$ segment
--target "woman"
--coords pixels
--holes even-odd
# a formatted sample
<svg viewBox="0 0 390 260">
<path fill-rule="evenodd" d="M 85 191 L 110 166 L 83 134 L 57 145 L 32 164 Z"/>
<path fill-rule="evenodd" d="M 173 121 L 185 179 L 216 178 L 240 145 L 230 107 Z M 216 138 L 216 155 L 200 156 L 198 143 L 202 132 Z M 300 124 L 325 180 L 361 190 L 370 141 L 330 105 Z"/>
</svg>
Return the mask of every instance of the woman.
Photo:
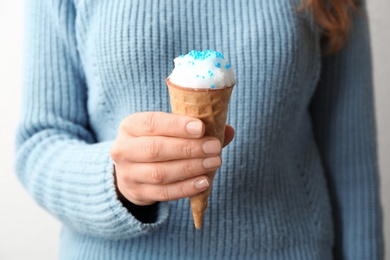
<svg viewBox="0 0 390 260">
<path fill-rule="evenodd" d="M 368 30 L 364 6 L 351 0 L 337 1 L 313 0 L 302 3 L 298 0 L 193 1 L 150 1 L 34 0 L 27 3 L 27 22 L 24 103 L 24 111 L 17 138 L 17 173 L 21 181 L 37 202 L 63 222 L 60 258 L 65 259 L 207 259 L 212 258 L 277 259 L 382 259 L 381 215 L 379 203 L 374 120 Z M 235 129 L 235 140 L 224 149 L 221 166 L 221 145 L 212 138 L 202 136 L 204 127 L 197 119 L 170 115 L 168 93 L 164 80 L 172 69 L 172 59 L 193 49 L 216 49 L 228 57 L 235 71 L 237 82 L 232 96 L 228 121 Z M 203 191 L 210 183 L 203 173 L 219 167 L 201 231 L 194 229 L 188 202 L 185 198 Z M 227 126 L 225 146 L 233 139 L 234 128 Z M 184 154 L 172 148 L 179 147 L 184 143 L 191 144 Z"/>
</svg>

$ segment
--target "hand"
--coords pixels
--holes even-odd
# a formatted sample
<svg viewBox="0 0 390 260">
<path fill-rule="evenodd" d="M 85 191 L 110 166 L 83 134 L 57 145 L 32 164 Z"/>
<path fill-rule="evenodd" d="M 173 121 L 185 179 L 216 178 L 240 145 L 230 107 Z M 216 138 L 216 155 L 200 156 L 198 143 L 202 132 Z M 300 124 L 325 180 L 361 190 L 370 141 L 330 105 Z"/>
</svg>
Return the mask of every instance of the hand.
<svg viewBox="0 0 390 260">
<path fill-rule="evenodd" d="M 221 163 L 221 143 L 215 137 L 203 137 L 205 128 L 201 120 L 192 117 L 175 115 L 159 112 L 144 112 L 130 115 L 124 119 L 120 125 L 118 136 L 111 149 L 111 156 L 115 164 L 117 188 L 121 195 L 134 204 L 139 205 L 149 205 L 159 201 L 168 201 L 193 196 L 206 190 L 211 182 L 205 174 L 220 167 Z M 232 127 L 227 125 L 225 131 L 225 139 L 224 146 L 231 142 L 234 136 L 234 131 Z"/>
</svg>

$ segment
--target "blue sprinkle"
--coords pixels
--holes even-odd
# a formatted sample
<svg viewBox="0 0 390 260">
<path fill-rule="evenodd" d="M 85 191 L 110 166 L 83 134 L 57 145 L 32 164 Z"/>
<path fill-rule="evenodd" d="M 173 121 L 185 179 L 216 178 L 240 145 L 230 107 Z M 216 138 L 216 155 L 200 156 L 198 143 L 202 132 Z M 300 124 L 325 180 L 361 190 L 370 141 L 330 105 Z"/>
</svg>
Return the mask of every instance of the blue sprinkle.
<svg viewBox="0 0 390 260">
<path fill-rule="evenodd" d="M 180 58 L 184 58 L 185 55 L 181 54 L 180 57 Z"/>
<path fill-rule="evenodd" d="M 212 56 L 216 56 L 215 57 L 224 59 L 224 58 L 223 54 L 220 53 L 213 50 L 199 51 L 194 50 L 190 52 L 189 51 L 188 55 L 196 60 L 204 60 Z"/>
<path fill-rule="evenodd" d="M 219 64 L 218 62 L 215 66 L 218 68 L 222 67 L 221 66 L 220 62 Z"/>
<path fill-rule="evenodd" d="M 224 55 L 223 54 L 219 52 L 215 52 L 217 58 L 221 58 L 224 59 Z"/>
<path fill-rule="evenodd" d="M 193 65 L 196 63 L 192 62 L 192 66 Z"/>
<path fill-rule="evenodd" d="M 203 80 L 205 77 L 206 76 L 202 76 Z"/>
<path fill-rule="evenodd" d="M 199 78 L 199 75 L 196 75 L 196 78 Z"/>
<path fill-rule="evenodd" d="M 229 64 L 225 65 L 225 68 L 228 69 L 231 67 L 231 64 L 227 63 Z"/>
<path fill-rule="evenodd" d="M 215 85 L 213 85 L 212 84 L 211 89 L 215 89 Z"/>
</svg>

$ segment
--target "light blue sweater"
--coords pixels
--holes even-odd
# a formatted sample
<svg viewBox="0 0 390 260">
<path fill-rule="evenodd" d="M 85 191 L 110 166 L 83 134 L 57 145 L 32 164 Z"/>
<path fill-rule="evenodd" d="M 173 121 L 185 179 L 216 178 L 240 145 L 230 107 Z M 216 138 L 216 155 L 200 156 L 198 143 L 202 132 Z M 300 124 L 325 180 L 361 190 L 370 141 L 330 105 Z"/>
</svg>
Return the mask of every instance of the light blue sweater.
<svg viewBox="0 0 390 260">
<path fill-rule="evenodd" d="M 17 136 L 17 152 L 16 171 L 20 180 L 35 200 L 63 223 L 60 257 L 64 259 L 221 259 L 225 258 L 260 259 L 331 259 L 333 254 L 340 259 L 382 259 L 381 213 L 378 192 L 378 180 L 370 53 L 367 19 L 356 14 L 350 40 L 343 50 L 335 56 L 321 57 L 320 32 L 309 13 L 296 11 L 299 0 L 256 0 L 218 1 L 196 0 L 181 1 L 123 0 L 98 1 L 94 0 L 27 0 L 26 5 L 26 37 L 23 114 Z M 223 53 L 233 65 L 238 83 L 233 91 L 228 121 L 236 130 L 236 139 L 223 151 L 223 164 L 216 177 L 202 229 L 194 230 L 188 199 L 160 203 L 150 212 L 157 217 L 151 224 L 141 217 L 136 218 L 117 198 L 114 185 L 113 166 L 109 151 L 121 121 L 126 115 L 141 111 L 170 111 L 168 91 L 164 81 L 173 67 L 173 58 L 194 49 L 214 49 Z"/>
</svg>

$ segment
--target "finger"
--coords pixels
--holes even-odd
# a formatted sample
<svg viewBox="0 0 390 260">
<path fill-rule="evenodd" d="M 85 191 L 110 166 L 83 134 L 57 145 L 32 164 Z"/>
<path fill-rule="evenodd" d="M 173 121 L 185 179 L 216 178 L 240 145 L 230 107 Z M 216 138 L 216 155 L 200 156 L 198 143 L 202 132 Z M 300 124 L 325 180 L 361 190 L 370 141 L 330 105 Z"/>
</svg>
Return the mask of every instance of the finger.
<svg viewBox="0 0 390 260">
<path fill-rule="evenodd" d="M 219 155 L 222 149 L 221 144 L 216 138 L 210 137 L 206 137 L 198 139 L 187 139 L 168 137 L 158 137 L 150 136 L 148 137 L 138 137 L 129 139 L 127 143 L 124 141 L 121 145 L 126 146 L 122 149 L 128 149 L 126 151 L 127 160 L 134 162 L 154 162 L 195 158 L 204 158 Z"/>
<path fill-rule="evenodd" d="M 233 127 L 227 124 L 225 127 L 225 137 L 223 147 L 227 146 L 233 139 L 235 135 L 235 131 Z"/>
<path fill-rule="evenodd" d="M 166 184 L 188 179 L 205 174 L 220 167 L 222 162 L 219 156 L 202 159 L 178 160 L 165 162 L 149 163 L 135 163 L 130 165 L 129 172 L 134 172 L 133 181 L 140 183 L 155 184 Z"/>
<path fill-rule="evenodd" d="M 141 200 L 143 203 L 150 204 L 151 202 L 162 201 L 168 201 L 180 199 L 190 197 L 198 194 L 206 190 L 210 186 L 210 182 L 209 178 L 205 176 L 200 176 L 202 177 L 197 177 L 169 184 L 161 185 L 151 185 L 147 184 L 143 185 L 142 190 L 142 194 L 145 194 L 148 198 Z"/>
<path fill-rule="evenodd" d="M 137 113 L 130 115 L 123 120 L 120 126 L 120 129 L 133 136 L 166 136 L 186 138 L 198 138 L 204 135 L 205 129 L 203 122 L 199 119 L 187 116 L 177 115 L 161 112 L 143 112 L 141 113 Z"/>
</svg>

